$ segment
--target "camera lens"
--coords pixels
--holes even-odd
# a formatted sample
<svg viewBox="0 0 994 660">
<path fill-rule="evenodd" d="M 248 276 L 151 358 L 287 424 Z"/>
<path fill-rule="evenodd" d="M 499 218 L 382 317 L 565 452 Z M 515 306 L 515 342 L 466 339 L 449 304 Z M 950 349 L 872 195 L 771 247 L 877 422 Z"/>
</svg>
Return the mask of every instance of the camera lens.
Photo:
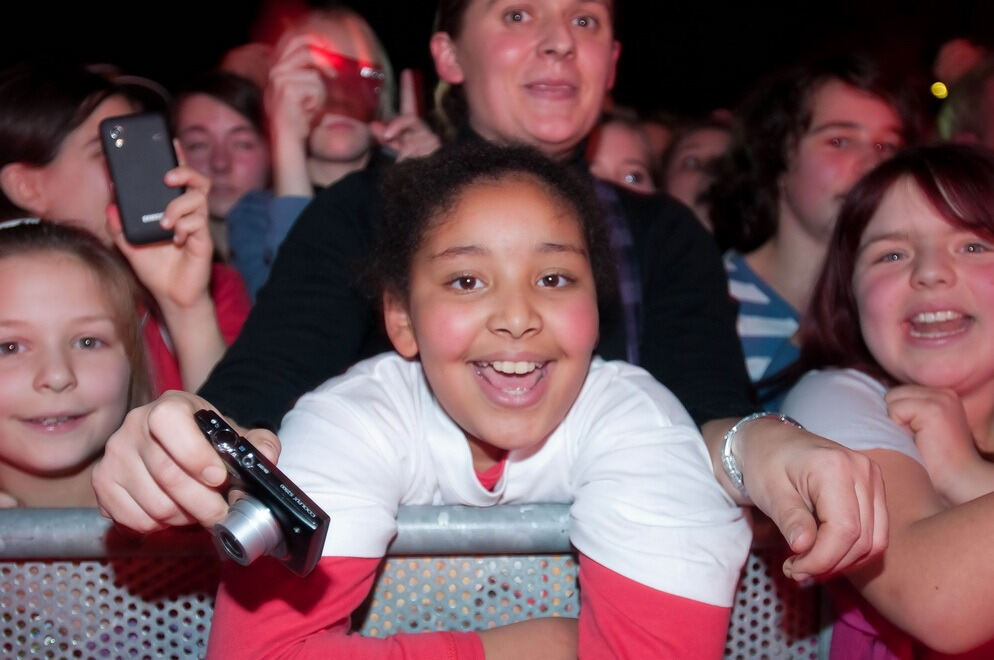
<svg viewBox="0 0 994 660">
<path fill-rule="evenodd" d="M 116 140 L 122 136 L 124 132 L 124 128 L 120 125 L 116 125 L 110 130 L 109 134 L 112 139 Z"/>
<path fill-rule="evenodd" d="M 237 443 L 239 436 L 233 431 L 229 429 L 221 429 L 215 434 L 214 439 L 215 444 L 220 445 L 222 444 L 232 446 Z"/>
<path fill-rule="evenodd" d="M 244 550 L 232 534 L 226 530 L 220 530 L 217 535 L 219 540 L 222 545 L 225 552 L 234 559 L 240 562 L 244 560 L 245 556 Z"/>
<path fill-rule="evenodd" d="M 220 552 L 242 565 L 248 565 L 260 556 L 266 555 L 281 557 L 286 554 L 282 531 L 267 507 L 256 499 L 244 496 L 233 504 L 225 518 L 214 526 L 214 538 Z"/>
</svg>

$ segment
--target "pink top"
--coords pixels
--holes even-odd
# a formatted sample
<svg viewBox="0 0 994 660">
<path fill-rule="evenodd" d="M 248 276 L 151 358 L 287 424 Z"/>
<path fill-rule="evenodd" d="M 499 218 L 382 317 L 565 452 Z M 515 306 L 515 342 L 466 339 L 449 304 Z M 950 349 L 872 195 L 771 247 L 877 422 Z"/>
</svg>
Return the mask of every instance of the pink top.
<svg viewBox="0 0 994 660">
<path fill-rule="evenodd" d="M 215 313 L 222 336 L 226 345 L 230 345 L 238 335 L 251 309 L 251 303 L 242 278 L 234 268 L 223 264 L 214 264 L 212 268 L 211 281 L 211 294 L 215 307 Z M 157 396 L 169 389 L 184 390 L 177 358 L 163 336 L 160 320 L 153 315 L 148 315 L 143 330 L 145 345 L 151 370 L 154 389 L 153 396 Z"/>
<path fill-rule="evenodd" d="M 959 660 L 980 660 L 994 657 L 994 640 L 966 653 L 952 656 L 932 651 L 892 624 L 881 615 L 846 581 L 840 579 L 828 584 L 838 616 L 833 628 L 830 660 L 917 660 L 947 658 L 955 658 Z"/>
</svg>

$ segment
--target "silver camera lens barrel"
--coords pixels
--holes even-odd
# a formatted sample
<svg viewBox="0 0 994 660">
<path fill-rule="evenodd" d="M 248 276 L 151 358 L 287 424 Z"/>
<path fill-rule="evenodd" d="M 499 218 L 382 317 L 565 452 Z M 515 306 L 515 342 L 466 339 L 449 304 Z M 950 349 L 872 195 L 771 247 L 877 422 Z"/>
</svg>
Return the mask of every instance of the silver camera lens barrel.
<svg viewBox="0 0 994 660">
<path fill-rule="evenodd" d="M 278 524 L 267 507 L 252 497 L 242 497 L 231 506 L 226 517 L 214 525 L 214 536 L 216 544 L 223 553 L 239 564 L 246 566 L 256 559 L 266 554 L 280 557 L 283 553 L 283 536 Z"/>
</svg>

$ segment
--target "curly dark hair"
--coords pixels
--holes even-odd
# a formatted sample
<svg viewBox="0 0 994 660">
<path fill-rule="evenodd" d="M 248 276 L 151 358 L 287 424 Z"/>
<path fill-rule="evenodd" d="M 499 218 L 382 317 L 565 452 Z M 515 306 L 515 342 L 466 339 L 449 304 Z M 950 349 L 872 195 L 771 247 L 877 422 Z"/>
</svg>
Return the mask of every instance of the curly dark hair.
<svg viewBox="0 0 994 660">
<path fill-rule="evenodd" d="M 545 188 L 552 197 L 575 217 L 581 228 L 595 281 L 599 304 L 603 306 L 614 299 L 616 291 L 616 274 L 608 236 L 601 210 L 589 179 L 578 173 L 548 159 L 532 148 L 517 146 L 496 146 L 481 139 L 444 148 L 429 157 L 404 161 L 393 166 L 380 182 L 381 224 L 372 258 L 364 278 L 368 292 L 378 298 L 385 292 L 395 292 L 406 300 L 409 293 L 411 263 L 426 235 L 458 201 L 461 192 L 479 182 L 496 183 L 511 177 L 524 177 L 535 181 Z"/>
<path fill-rule="evenodd" d="M 733 248 L 744 254 L 756 249 L 776 233 L 779 208 L 779 179 L 788 167 L 791 154 L 800 138 L 809 127 L 812 115 L 811 98 L 826 82 L 837 80 L 878 97 L 893 107 L 902 121 L 905 142 L 913 142 L 918 133 L 918 114 L 913 98 L 892 81 L 891 77 L 871 59 L 851 55 L 828 58 L 794 67 L 765 80 L 745 100 L 736 114 L 737 119 L 729 149 L 712 167 L 713 183 L 703 198 L 708 202 L 716 239 L 722 249 Z"/>
</svg>

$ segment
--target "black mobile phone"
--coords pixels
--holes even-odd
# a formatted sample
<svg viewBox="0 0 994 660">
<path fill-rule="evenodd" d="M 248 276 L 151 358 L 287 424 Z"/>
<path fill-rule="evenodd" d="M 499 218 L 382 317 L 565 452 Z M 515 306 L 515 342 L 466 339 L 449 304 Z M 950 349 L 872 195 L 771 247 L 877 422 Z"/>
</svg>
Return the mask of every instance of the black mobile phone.
<svg viewBox="0 0 994 660">
<path fill-rule="evenodd" d="M 125 237 L 131 244 L 144 244 L 170 240 L 174 232 L 162 228 L 159 223 L 169 202 L 183 193 L 184 189 L 166 186 L 164 176 L 167 171 L 177 166 L 177 160 L 171 137 L 164 117 L 157 113 L 145 113 L 106 118 L 100 125 L 101 142 L 108 163 Z"/>
<path fill-rule="evenodd" d="M 201 410 L 193 414 L 198 426 L 224 463 L 229 474 L 229 487 L 242 491 L 245 495 L 230 506 L 228 515 L 214 526 L 214 541 L 220 553 L 243 565 L 248 565 L 261 555 L 269 555 L 281 561 L 293 573 L 304 576 L 312 570 L 321 556 L 330 521 L 329 516 L 247 440 L 239 435 L 217 414 L 208 410 Z"/>
</svg>

